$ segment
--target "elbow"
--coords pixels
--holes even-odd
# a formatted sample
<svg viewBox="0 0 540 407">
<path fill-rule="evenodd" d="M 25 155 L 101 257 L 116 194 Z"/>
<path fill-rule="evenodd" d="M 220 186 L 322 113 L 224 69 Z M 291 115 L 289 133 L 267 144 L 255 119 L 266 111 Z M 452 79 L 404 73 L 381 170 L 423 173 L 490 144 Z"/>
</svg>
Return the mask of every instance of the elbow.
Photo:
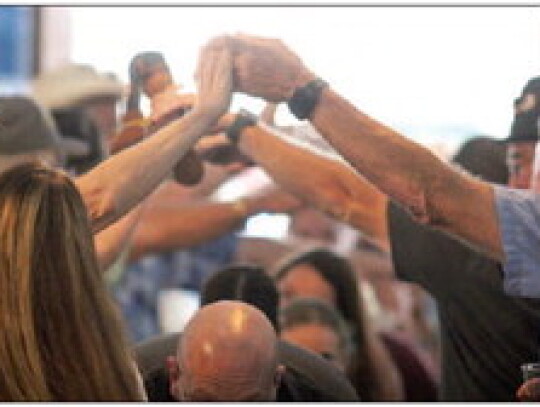
<svg viewBox="0 0 540 407">
<path fill-rule="evenodd" d="M 322 188 L 319 196 L 321 201 L 316 205 L 318 208 L 332 217 L 338 220 L 348 223 L 350 220 L 352 204 L 351 197 L 341 191 L 334 190 L 327 188 Z"/>
<path fill-rule="evenodd" d="M 420 224 L 432 227 L 439 228 L 445 225 L 445 218 L 441 215 L 441 211 L 438 209 L 441 205 L 441 197 L 444 198 L 444 195 L 440 193 L 437 188 L 431 187 L 433 188 L 421 188 L 414 191 L 401 201 L 411 216 L 414 221 Z"/>
<path fill-rule="evenodd" d="M 94 233 L 98 233 L 112 224 L 121 216 L 119 203 L 118 203 L 113 194 L 106 193 L 100 192 L 102 193 L 97 192 L 93 195 L 96 196 L 87 203 L 87 207 L 90 220 L 92 227 Z"/>
</svg>

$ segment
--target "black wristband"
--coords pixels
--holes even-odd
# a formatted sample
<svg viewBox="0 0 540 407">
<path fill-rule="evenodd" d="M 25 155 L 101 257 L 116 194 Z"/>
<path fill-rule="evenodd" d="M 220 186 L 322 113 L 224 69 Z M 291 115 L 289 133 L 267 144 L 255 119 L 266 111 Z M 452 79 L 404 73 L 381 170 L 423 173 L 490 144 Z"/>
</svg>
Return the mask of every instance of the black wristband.
<svg viewBox="0 0 540 407">
<path fill-rule="evenodd" d="M 231 126 L 226 130 L 226 134 L 229 139 L 233 144 L 237 144 L 239 138 L 242 130 L 246 127 L 256 125 L 258 121 L 258 117 L 254 114 L 245 109 L 241 109 L 237 114 L 235 119 Z"/>
<path fill-rule="evenodd" d="M 302 120 L 309 119 L 318 102 L 323 89 L 328 86 L 328 83 L 321 79 L 317 78 L 301 88 L 297 88 L 291 98 L 287 103 L 290 111 L 297 119 Z"/>
</svg>

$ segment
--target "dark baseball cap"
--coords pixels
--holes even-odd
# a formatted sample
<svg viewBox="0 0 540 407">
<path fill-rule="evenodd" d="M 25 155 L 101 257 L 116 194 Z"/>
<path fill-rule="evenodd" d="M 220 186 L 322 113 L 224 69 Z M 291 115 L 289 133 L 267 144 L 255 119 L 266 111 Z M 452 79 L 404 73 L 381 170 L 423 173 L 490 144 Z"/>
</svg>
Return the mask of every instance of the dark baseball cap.
<svg viewBox="0 0 540 407">
<path fill-rule="evenodd" d="M 516 98 L 514 102 L 514 118 L 510 130 L 510 135 L 503 141 L 507 143 L 538 142 L 538 120 L 540 116 L 540 77 L 534 77 L 528 81 L 522 91 L 520 97 Z"/>
<path fill-rule="evenodd" d="M 60 137 L 51 119 L 41 107 L 33 100 L 24 96 L 0 97 L 0 154 L 5 155 L 11 155 L 28 153 L 40 150 L 53 150 L 57 152 L 61 151 Z"/>
<path fill-rule="evenodd" d="M 79 141 L 61 137 L 49 112 L 41 107 L 31 98 L 24 96 L 10 96 L 8 97 L 0 97 L 0 155 L 12 155 L 33 153 L 42 150 L 48 150 L 54 152 L 58 157 L 62 157 L 82 148 Z"/>
</svg>

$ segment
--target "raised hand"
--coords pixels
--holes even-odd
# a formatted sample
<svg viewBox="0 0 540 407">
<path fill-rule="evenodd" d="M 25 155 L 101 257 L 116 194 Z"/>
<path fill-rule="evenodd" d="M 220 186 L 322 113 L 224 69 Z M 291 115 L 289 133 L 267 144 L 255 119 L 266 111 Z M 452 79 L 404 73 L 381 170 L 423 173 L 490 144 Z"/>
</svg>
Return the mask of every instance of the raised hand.
<svg viewBox="0 0 540 407">
<path fill-rule="evenodd" d="M 233 57 L 234 71 L 234 90 L 262 98 L 271 102 L 282 102 L 291 98 L 296 88 L 303 86 L 315 78 L 314 74 L 307 69 L 300 58 L 285 46 L 281 40 L 256 37 L 245 35 L 216 37 L 207 46 L 217 48 L 227 48 L 231 50 Z"/>
<path fill-rule="evenodd" d="M 201 50 L 197 70 L 195 75 L 198 90 L 193 109 L 209 116 L 216 121 L 228 111 L 231 101 L 233 88 L 232 71 L 232 58 L 230 50 L 224 47 L 219 48 L 206 46 Z"/>
</svg>

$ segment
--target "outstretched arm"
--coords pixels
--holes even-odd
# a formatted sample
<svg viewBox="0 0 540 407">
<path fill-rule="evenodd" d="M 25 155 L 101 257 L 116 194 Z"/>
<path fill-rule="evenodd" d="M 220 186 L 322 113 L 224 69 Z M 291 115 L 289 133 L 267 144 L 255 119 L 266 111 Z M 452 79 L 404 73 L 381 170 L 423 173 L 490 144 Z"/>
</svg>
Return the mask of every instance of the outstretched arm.
<svg viewBox="0 0 540 407">
<path fill-rule="evenodd" d="M 105 271 L 114 264 L 121 254 L 131 243 L 132 236 L 136 228 L 143 209 L 144 203 L 142 203 L 116 222 L 95 235 L 94 238 L 96 253 L 101 270 Z"/>
<path fill-rule="evenodd" d="M 231 74 L 231 60 L 229 51 L 206 48 L 201 52 L 198 74 L 198 97 L 192 112 L 160 129 L 156 134 L 140 143 L 121 152 L 105 161 L 91 171 L 77 179 L 76 183 L 87 207 L 94 231 L 98 232 L 114 222 L 136 205 L 139 201 L 150 193 L 172 169 L 202 134 L 206 133 L 210 127 L 227 109 L 230 102 L 232 81 Z"/>
<path fill-rule="evenodd" d="M 481 248 L 499 261 L 504 257 L 502 249 L 492 186 L 454 170 L 429 151 L 366 115 L 330 89 L 325 88 L 310 118 L 311 122 L 339 153 L 356 169 L 383 192 L 406 207 L 417 221 L 434 226 L 458 236 Z M 247 36 L 217 37 L 209 46 L 229 48 L 234 54 L 235 90 L 276 102 L 289 101 L 296 91 L 312 81 L 317 76 L 305 67 L 301 60 L 280 41 Z"/>
<path fill-rule="evenodd" d="M 275 212 L 284 213 L 289 212 L 299 207 L 300 202 L 288 194 L 280 190 L 273 189 L 260 194 L 241 198 L 233 202 L 222 202 L 202 201 L 185 204 L 180 203 L 173 197 L 169 199 L 161 193 L 157 202 L 150 201 L 147 209 L 142 216 L 133 237 L 129 260 L 134 261 L 148 253 L 196 246 L 211 239 L 216 238 L 238 227 L 249 217 L 262 212 Z"/>
<path fill-rule="evenodd" d="M 419 222 L 431 225 L 461 237 L 486 251 L 498 260 L 503 258 L 494 201 L 493 189 L 490 184 L 481 181 L 456 170 L 442 161 L 427 149 L 402 136 L 359 111 L 333 91 L 326 89 L 321 96 L 321 100 L 312 117 L 312 122 L 325 138 L 361 173 L 382 191 L 406 207 L 414 218 Z"/>
<path fill-rule="evenodd" d="M 238 143 L 239 148 L 267 171 L 274 181 L 293 194 L 312 206 L 323 211 L 331 216 L 360 230 L 384 248 L 388 247 L 386 224 L 386 212 L 387 198 L 347 164 L 328 155 L 319 152 L 306 145 L 296 143 L 276 129 L 260 123 L 258 125 L 246 127 L 242 130 Z M 230 114 L 219 122 L 226 126 L 231 124 L 235 116 Z M 214 137 L 214 142 L 227 142 L 223 135 Z"/>
</svg>

